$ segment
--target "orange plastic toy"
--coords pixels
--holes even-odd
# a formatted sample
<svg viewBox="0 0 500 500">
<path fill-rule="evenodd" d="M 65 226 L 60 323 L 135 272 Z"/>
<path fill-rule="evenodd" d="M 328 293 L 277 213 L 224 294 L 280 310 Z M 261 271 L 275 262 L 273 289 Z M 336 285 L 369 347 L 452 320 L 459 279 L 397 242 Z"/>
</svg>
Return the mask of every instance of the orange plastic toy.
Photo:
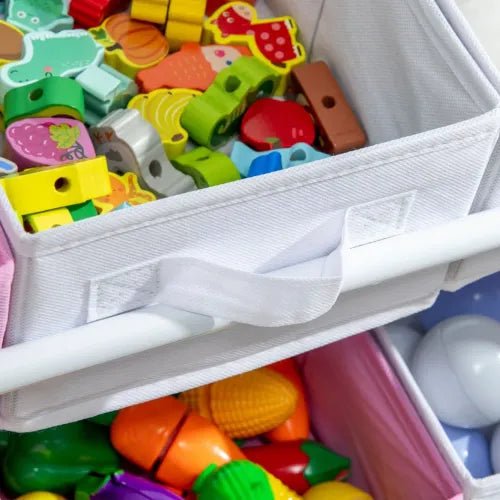
<svg viewBox="0 0 500 500">
<path fill-rule="evenodd" d="M 295 411 L 298 396 L 295 388 L 291 382 L 275 371 L 265 368 L 256 370 L 210 384 L 205 386 L 182 393 L 180 397 L 192 410 L 212 421 L 231 438 L 245 438 L 254 437 L 277 427 L 287 420 Z"/>
<path fill-rule="evenodd" d="M 161 88 L 186 88 L 196 90 L 205 91 L 213 82 L 218 73 L 240 57 L 252 55 L 246 47 L 240 47 L 228 45 L 210 45 L 202 47 L 199 43 L 192 42 L 183 44 L 179 52 L 172 54 L 155 66 L 138 72 L 136 80 L 142 91 L 148 93 Z"/>
<path fill-rule="evenodd" d="M 310 433 L 310 423 L 306 397 L 304 387 L 294 359 L 290 358 L 273 364 L 267 367 L 276 371 L 288 379 L 294 386 L 298 394 L 298 398 L 295 411 L 291 417 L 285 422 L 276 428 L 266 433 L 266 437 L 270 440 L 274 442 L 293 441 L 308 438 Z"/>
<path fill-rule="evenodd" d="M 150 473 L 155 479 L 181 490 L 189 490 L 200 473 L 209 465 L 214 463 L 220 466 L 233 460 L 243 459 L 244 456 L 237 446 L 213 424 L 202 417 L 190 412 L 186 405 L 172 396 L 163 398 L 137 405 L 121 410 L 113 422 L 111 429 L 111 441 L 116 450 L 127 459 Z"/>
</svg>

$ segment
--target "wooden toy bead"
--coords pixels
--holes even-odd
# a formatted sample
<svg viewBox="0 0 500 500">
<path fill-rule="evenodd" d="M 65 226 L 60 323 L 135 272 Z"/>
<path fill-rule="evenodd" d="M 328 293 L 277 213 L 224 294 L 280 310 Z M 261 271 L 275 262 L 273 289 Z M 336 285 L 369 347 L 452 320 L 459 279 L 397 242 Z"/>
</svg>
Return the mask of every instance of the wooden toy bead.
<svg viewBox="0 0 500 500">
<path fill-rule="evenodd" d="M 200 42 L 202 37 L 204 16 L 206 8 L 206 0 L 170 0 L 170 4 L 165 34 L 171 46 L 172 50 L 178 50 L 184 42 Z"/>
<path fill-rule="evenodd" d="M 93 27 L 100 25 L 107 17 L 126 8 L 130 0 L 71 0 L 69 11 L 69 14 L 73 17 L 77 24 L 87 29 Z"/>
<path fill-rule="evenodd" d="M 207 16 L 211 16 L 215 11 L 219 9 L 223 6 L 228 3 L 232 0 L 208 0 L 207 3 L 206 14 Z M 256 1 L 257 0 L 245 0 L 245 2 L 251 4 L 251 5 L 255 5 Z"/>
<path fill-rule="evenodd" d="M 6 20 L 21 29 L 24 33 L 48 31 L 58 32 L 64 30 L 72 29 L 74 21 L 72 17 L 68 15 L 69 2 L 65 0 L 8 0 L 7 7 Z"/>
<path fill-rule="evenodd" d="M 0 158 L 0 176 L 13 174 L 17 172 L 18 168 L 16 164 L 13 162 L 5 158 L 1 157 Z"/>
<path fill-rule="evenodd" d="M 3 188 L 15 212 L 19 215 L 33 214 L 80 203 L 109 194 L 111 190 L 106 160 L 103 156 L 92 159 L 57 167 L 45 167 L 29 169 L 19 174 L 0 178 L 0 184 Z"/>
<path fill-rule="evenodd" d="M 4 110 L 4 117 L 6 126 L 17 120 L 30 117 L 52 117 L 60 115 L 68 116 L 80 121 L 84 121 L 84 115 L 85 111 L 83 89 L 74 79 L 58 77 L 49 77 L 28 85 L 12 89 L 5 95 Z"/>
<path fill-rule="evenodd" d="M 157 24 L 165 24 L 167 17 L 169 4 L 169 0 L 132 0 L 131 18 L 146 21 Z"/>
<path fill-rule="evenodd" d="M 35 233 L 47 230 L 56 227 L 69 224 L 73 222 L 71 214 L 67 208 L 60 208 L 58 209 L 50 210 L 34 214 L 25 215 L 24 219 L 28 226 L 27 228 L 29 232 L 33 232 Z"/>
<path fill-rule="evenodd" d="M 22 56 L 22 48 L 23 32 L 13 25 L 6 22 L 7 21 L 0 20 L 0 66 L 1 66 L 7 63 L 19 60 Z"/>
</svg>

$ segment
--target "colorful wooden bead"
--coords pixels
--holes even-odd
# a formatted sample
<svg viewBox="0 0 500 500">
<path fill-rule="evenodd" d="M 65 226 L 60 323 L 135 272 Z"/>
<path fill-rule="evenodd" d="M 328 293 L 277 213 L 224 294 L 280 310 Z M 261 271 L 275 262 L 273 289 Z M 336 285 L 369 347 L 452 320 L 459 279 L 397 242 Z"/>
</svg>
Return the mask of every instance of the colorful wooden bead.
<svg viewBox="0 0 500 500">
<path fill-rule="evenodd" d="M 98 65 L 103 61 L 104 48 L 95 42 L 91 35 L 86 30 L 72 30 L 58 33 L 46 32 L 25 34 L 23 41 L 23 58 L 19 61 L 6 64 L 0 68 L 0 102 L 3 102 L 4 96 L 10 89 L 36 82 L 46 77 L 53 76 L 74 77 L 92 65 Z"/>
<path fill-rule="evenodd" d="M 21 29 L 24 33 L 48 31 L 52 31 L 56 32 L 73 28 L 74 19 L 68 15 L 69 4 L 69 0 L 9 0 L 7 3 L 7 21 Z"/>
<path fill-rule="evenodd" d="M 121 174 L 128 172 L 132 172 L 136 174 L 142 187 L 162 196 L 171 196 L 196 189 L 192 178 L 183 174 L 174 168 L 166 156 L 159 134 L 151 124 L 144 119 L 136 109 L 115 110 L 90 130 L 91 136 L 98 154 L 106 156 L 108 160 L 110 171 Z"/>
<path fill-rule="evenodd" d="M 0 184 L 3 188 L 15 212 L 19 215 L 25 215 L 37 213 L 77 204 L 109 194 L 111 190 L 106 160 L 103 156 L 57 167 L 45 167 L 29 169 L 19 174 L 0 178 Z"/>
<path fill-rule="evenodd" d="M 184 152 L 188 139 L 188 135 L 185 129 L 181 125 L 181 117 L 190 100 L 197 96 L 201 95 L 200 92 L 186 89 L 173 89 L 171 90 L 161 89 L 148 94 L 141 94 L 137 96 L 129 102 L 128 108 L 137 109 L 145 119 L 151 123 L 159 133 L 166 153 L 168 158 L 172 159 L 180 155 Z"/>
<path fill-rule="evenodd" d="M 168 15 L 165 34 L 170 44 L 172 50 L 178 50 L 184 42 L 200 42 L 202 37 L 203 29 L 203 24 L 207 0 L 170 0 Z"/>
<path fill-rule="evenodd" d="M 18 60 L 22 57 L 22 48 L 23 32 L 13 25 L 1 20 L 0 21 L 0 66 Z"/>
<path fill-rule="evenodd" d="M 143 92 L 147 93 L 162 88 L 185 88 L 205 91 L 213 82 L 218 73 L 226 68 L 243 55 L 251 55 L 248 49 L 244 47 L 217 45 L 202 46 L 198 43 L 185 43 L 178 52 L 170 55 L 157 65 L 148 69 L 140 71 L 137 75 L 136 79 Z"/>
<path fill-rule="evenodd" d="M 245 2 L 237 1 L 223 6 L 204 22 L 208 38 L 218 44 L 242 44 L 249 47 L 253 55 L 272 67 L 283 77 L 280 87 L 280 94 L 286 90 L 288 77 L 291 69 L 305 62 L 306 54 L 304 47 L 296 41 L 297 27 L 294 19 L 289 16 L 259 20 L 255 8 Z"/>
<path fill-rule="evenodd" d="M 366 142 L 366 136 L 357 119 L 346 100 L 340 87 L 327 66 L 324 62 L 320 61 L 295 68 L 292 72 L 292 79 L 297 91 L 303 95 L 307 101 L 311 112 L 319 129 L 321 149 L 330 154 L 337 154 L 363 147 Z"/>
<path fill-rule="evenodd" d="M 203 146 L 214 148 L 229 140 L 238 128 L 241 117 L 250 104 L 254 101 L 259 94 L 270 95 L 274 93 L 279 81 L 278 73 L 258 59 L 253 57 L 241 57 L 230 66 L 218 74 L 214 82 L 204 94 L 191 100 L 185 110 L 181 120 L 182 125 L 188 132 L 191 138 Z"/>
<path fill-rule="evenodd" d="M 125 208 L 128 206 L 133 206 L 150 202 L 155 201 L 157 197 L 152 193 L 142 189 L 139 184 L 137 177 L 134 173 L 128 172 L 123 175 L 119 175 L 111 172 L 109 174 L 111 186 L 111 191 L 108 195 L 93 200 L 99 214 L 104 214 L 116 210 Z"/>
<path fill-rule="evenodd" d="M 134 81 L 122 73 L 105 64 L 98 66 L 91 66 L 77 76 L 76 80 L 83 89 L 86 111 L 86 115 L 85 122 L 91 125 L 95 124 L 111 112 L 117 109 L 126 107 L 131 98 L 137 94 L 138 88 Z"/>
<path fill-rule="evenodd" d="M 18 169 L 17 165 L 13 162 L 5 158 L 1 157 L 0 158 L 0 176 L 13 174 L 17 172 L 19 170 Z"/>
<path fill-rule="evenodd" d="M 28 85 L 11 89 L 5 96 L 4 105 L 4 115 L 6 127 L 17 120 L 30 117 L 52 117 L 60 115 L 68 116 L 80 121 L 84 121 L 84 97 L 82 87 L 72 79 L 60 77 L 49 77 Z"/>
<path fill-rule="evenodd" d="M 52 166 L 95 157 L 95 151 L 89 135 L 84 125 L 77 120 L 62 118 L 30 118 L 12 123 L 7 129 L 5 136 L 6 141 L 5 148 L 5 154 L 7 158 L 15 162 L 20 170 L 37 166 L 48 165 Z"/>
<path fill-rule="evenodd" d="M 89 30 L 95 40 L 105 48 L 105 63 L 133 79 L 134 79 L 138 71 L 156 65 L 168 55 L 169 43 L 158 28 L 148 23 L 132 19 L 128 13 L 120 13 L 111 16 L 104 21 L 101 26 Z"/>
<path fill-rule="evenodd" d="M 312 145 L 315 139 L 315 125 L 309 113 L 298 103 L 291 101 L 282 101 L 266 98 L 268 99 L 260 99 L 250 106 L 242 119 L 240 139 L 258 151 L 263 151 L 281 148 L 288 148 L 300 142 Z"/>
<path fill-rule="evenodd" d="M 232 0 L 208 0 L 207 3 L 206 14 L 207 16 L 211 16 L 214 12 L 231 1 Z M 244 0 L 251 5 L 255 5 L 256 1 L 257 0 Z"/>
<path fill-rule="evenodd" d="M 281 155 L 282 169 L 289 168 L 308 163 L 321 160 L 329 157 L 329 155 L 317 151 L 309 145 L 304 143 L 299 143 L 287 149 L 274 150 Z M 236 141 L 233 146 L 231 154 L 231 158 L 234 163 L 243 177 L 248 177 L 250 168 L 255 159 L 262 157 L 268 156 L 270 152 L 256 152 L 242 142 Z"/>
<path fill-rule="evenodd" d="M 169 3 L 170 0 L 132 0 L 131 13 L 131 18 L 146 21 L 157 24 L 165 24 L 167 18 Z"/>
<path fill-rule="evenodd" d="M 174 159 L 173 163 L 176 168 L 186 174 L 190 175 L 194 180 L 198 188 L 204 188 L 229 182 L 242 179 L 236 167 L 233 163 L 230 158 L 222 153 L 212 151 L 204 147 L 199 147 Z"/>
<path fill-rule="evenodd" d="M 281 154 L 277 152 L 271 152 L 271 153 L 255 158 L 250 166 L 248 173 L 248 177 L 258 176 L 277 171 L 282 170 L 282 161 Z"/>
<path fill-rule="evenodd" d="M 93 217 L 98 215 L 96 208 L 92 200 L 88 200 L 88 201 L 78 204 L 67 207 L 71 215 L 73 221 L 77 222 L 78 221 Z"/>
<path fill-rule="evenodd" d="M 47 230 L 52 228 L 70 224 L 74 222 L 68 209 L 66 208 L 57 208 L 59 209 L 48 210 L 43 212 L 27 215 L 24 217 L 25 225 L 25 229 L 29 232 L 35 233 Z"/>
<path fill-rule="evenodd" d="M 100 25 L 107 17 L 126 8 L 130 0 L 71 0 L 69 13 L 74 19 L 77 24 L 86 29 Z"/>
</svg>

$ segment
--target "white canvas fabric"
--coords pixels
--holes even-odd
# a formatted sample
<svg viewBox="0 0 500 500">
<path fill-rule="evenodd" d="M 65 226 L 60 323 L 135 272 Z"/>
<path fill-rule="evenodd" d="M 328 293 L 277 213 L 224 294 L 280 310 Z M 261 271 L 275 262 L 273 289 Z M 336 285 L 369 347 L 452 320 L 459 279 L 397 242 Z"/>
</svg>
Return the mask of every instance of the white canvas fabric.
<svg viewBox="0 0 500 500">
<path fill-rule="evenodd" d="M 278 15 L 289 14 L 296 18 L 312 59 L 323 59 L 330 65 L 367 132 L 370 147 L 285 171 L 181 195 L 30 236 L 19 225 L 4 194 L 0 192 L 0 220 L 12 246 L 16 264 L 9 322 L 4 345 L 15 345 L 162 301 L 168 305 L 255 326 L 236 325 L 210 335 L 200 335 L 154 350 L 43 382 L 0 398 L 0 426 L 16 430 L 29 430 L 89 416 L 211 381 L 299 353 L 428 306 L 445 282 L 448 265 L 338 296 L 342 280 L 342 253 L 354 247 L 440 224 L 467 215 L 478 200 L 487 200 L 496 181 L 495 158 L 500 125 L 499 95 L 485 64 L 467 43 L 462 43 L 451 3 L 428 0 L 324 0 L 261 0 L 258 7 Z M 299 264 L 314 272 L 278 278 L 271 273 Z M 319 271 L 307 262 L 331 254 L 332 269 Z"/>
</svg>

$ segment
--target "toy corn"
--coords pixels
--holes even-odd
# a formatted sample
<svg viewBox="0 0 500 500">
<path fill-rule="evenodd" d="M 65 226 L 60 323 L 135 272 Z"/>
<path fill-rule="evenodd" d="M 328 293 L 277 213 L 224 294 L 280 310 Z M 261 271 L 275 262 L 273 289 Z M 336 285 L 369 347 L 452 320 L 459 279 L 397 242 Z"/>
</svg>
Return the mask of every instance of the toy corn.
<svg viewBox="0 0 500 500">
<path fill-rule="evenodd" d="M 180 397 L 192 410 L 212 421 L 231 438 L 247 438 L 256 436 L 275 428 L 283 423 L 294 413 L 298 398 L 297 391 L 291 382 L 275 371 L 265 368 L 253 371 L 223 380 L 182 393 Z"/>
</svg>

